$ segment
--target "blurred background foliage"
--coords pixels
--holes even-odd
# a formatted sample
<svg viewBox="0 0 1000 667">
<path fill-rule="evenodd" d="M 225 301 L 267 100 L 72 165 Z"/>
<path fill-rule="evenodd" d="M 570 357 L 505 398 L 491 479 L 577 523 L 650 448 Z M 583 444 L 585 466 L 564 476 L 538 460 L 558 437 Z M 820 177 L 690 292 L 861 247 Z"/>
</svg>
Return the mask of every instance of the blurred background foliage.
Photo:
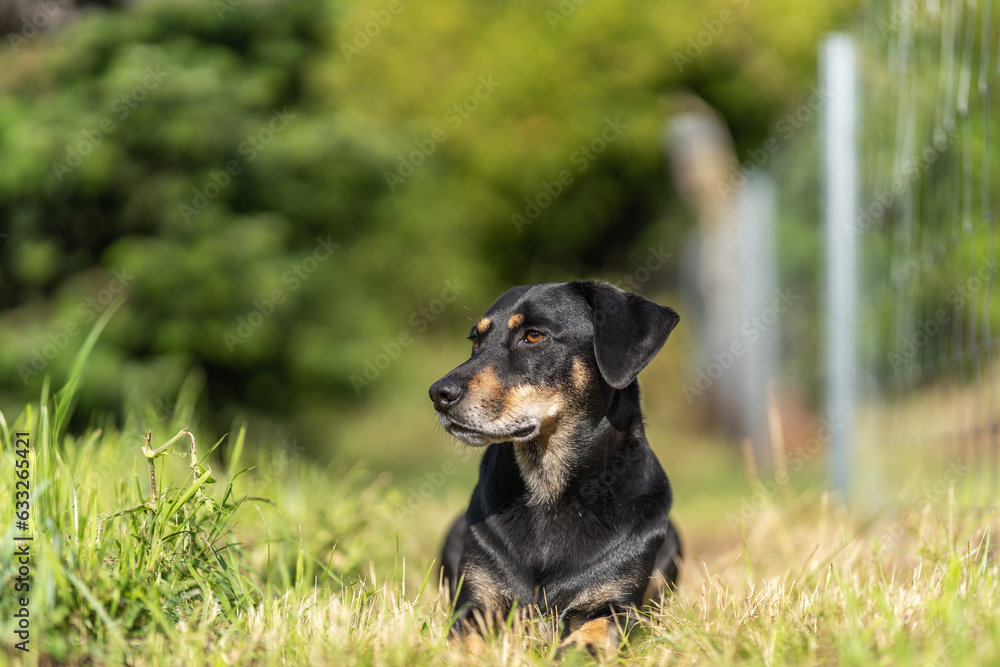
<svg viewBox="0 0 1000 667">
<path fill-rule="evenodd" d="M 92 321 L 120 293 L 128 297 L 92 355 L 76 414 L 82 419 L 126 418 L 150 395 L 164 408 L 149 419 L 165 424 L 181 386 L 200 387 L 199 417 L 224 432 L 236 418 L 249 418 L 257 433 L 289 432 L 314 451 L 371 447 L 357 415 L 376 415 L 387 430 L 408 417 L 393 401 L 402 396 L 431 423 L 424 388 L 468 352 L 462 339 L 468 323 L 510 285 L 587 276 L 621 280 L 659 246 L 675 258 L 642 289 L 648 294 L 677 290 L 679 258 L 695 223 L 668 183 L 662 138 L 673 89 L 689 89 L 720 111 L 733 133 L 739 158 L 774 132 L 775 120 L 803 103 L 815 78 L 817 38 L 850 18 L 857 2 L 800 4 L 789 0 L 599 3 L 509 1 L 500 3 L 309 0 L 148 1 L 80 11 L 72 19 L 28 37 L 16 23 L 0 51 L 0 257 L 0 408 L 14 413 L 37 395 L 45 373 L 62 378 Z M 565 169 L 574 177 L 532 223 L 518 229 L 513 221 Z M 602 132 L 609 121 L 625 128 L 598 159 L 581 163 L 576 152 Z M 815 246 L 804 245 L 798 265 L 814 265 Z M 383 369 L 367 369 L 380 355 L 399 356 Z"/>
</svg>

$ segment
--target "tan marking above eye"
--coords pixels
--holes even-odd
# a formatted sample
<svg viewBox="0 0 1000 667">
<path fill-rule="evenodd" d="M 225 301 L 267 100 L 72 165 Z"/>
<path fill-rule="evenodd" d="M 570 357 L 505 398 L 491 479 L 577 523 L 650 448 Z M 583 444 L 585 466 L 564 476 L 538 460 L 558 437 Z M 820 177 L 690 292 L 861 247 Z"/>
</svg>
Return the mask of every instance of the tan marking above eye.
<svg viewBox="0 0 1000 667">
<path fill-rule="evenodd" d="M 524 320 L 524 315 L 519 313 L 511 316 L 508 322 L 508 326 L 511 330 L 515 329 L 523 324 Z"/>
<path fill-rule="evenodd" d="M 483 318 L 477 323 L 476 328 L 479 333 L 485 333 L 489 328 L 491 324 L 490 318 Z"/>
</svg>

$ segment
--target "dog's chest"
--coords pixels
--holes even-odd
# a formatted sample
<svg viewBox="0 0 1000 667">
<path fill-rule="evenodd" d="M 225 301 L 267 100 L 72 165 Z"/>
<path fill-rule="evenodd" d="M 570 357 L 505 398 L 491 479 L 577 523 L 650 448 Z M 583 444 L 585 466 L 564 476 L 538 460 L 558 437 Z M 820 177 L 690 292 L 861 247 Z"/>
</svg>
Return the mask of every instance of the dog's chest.
<svg viewBox="0 0 1000 667">
<path fill-rule="evenodd" d="M 626 565 L 619 559 L 629 538 L 626 528 L 608 517 L 579 508 L 565 508 L 561 511 L 549 511 L 534 508 L 524 516 L 512 517 L 496 526 L 506 537 L 501 542 L 507 546 L 499 556 L 497 564 L 510 594 L 521 599 L 531 599 L 539 590 L 544 590 L 551 603 L 566 607 L 566 595 L 572 596 L 583 580 L 599 572 L 613 572 Z"/>
</svg>

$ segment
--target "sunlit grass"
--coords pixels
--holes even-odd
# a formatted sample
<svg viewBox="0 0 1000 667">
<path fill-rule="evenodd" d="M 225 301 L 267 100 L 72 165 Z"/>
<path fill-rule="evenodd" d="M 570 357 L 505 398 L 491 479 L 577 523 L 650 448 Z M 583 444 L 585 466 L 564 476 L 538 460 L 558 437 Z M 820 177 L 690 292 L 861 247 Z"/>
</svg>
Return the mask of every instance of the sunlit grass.
<svg viewBox="0 0 1000 667">
<path fill-rule="evenodd" d="M 86 437 L 71 462 L 38 440 L 33 460 L 35 539 L 32 564 L 32 653 L 13 657 L 30 665 L 43 655 L 73 662 L 117 663 L 129 656 L 141 664 L 442 664 L 467 658 L 449 651 L 446 640 L 449 611 L 437 588 L 431 564 L 441 526 L 454 512 L 452 493 L 428 499 L 424 510 L 402 518 L 395 511 L 402 492 L 359 470 L 340 477 L 297 459 L 277 476 L 215 464 L 216 481 L 188 495 L 199 477 L 180 456 L 158 464 L 159 509 L 137 509 L 152 498 L 140 443 L 123 443 L 115 432 Z M 658 663 L 845 664 L 977 664 L 1000 655 L 1000 590 L 994 516 L 964 512 L 953 504 L 926 505 L 903 525 L 889 514 L 869 523 L 838 509 L 819 494 L 808 492 L 798 496 L 770 498 L 736 530 L 719 524 L 714 543 L 692 540 L 678 595 L 650 613 L 648 627 L 635 635 L 620 656 L 621 661 Z M 544 664 L 555 648 L 546 631 L 517 622 L 491 644 L 486 664 Z M 10 430 L 44 431 L 39 410 L 28 409 Z M 105 465 L 109 476 L 97 485 L 79 483 L 87 471 L 77 465 Z M 5 489 L 11 488 L 12 451 L 5 436 L 0 477 Z M 11 597 L 4 596 L 0 626 L 10 652 Z M 4 552 L 3 589 L 8 590 L 11 568 L 9 548 Z M 408 559 L 398 553 L 397 538 L 405 549 L 423 551 Z M 12 511 L 10 496 L 5 493 L 0 511 Z M 71 437 L 61 451 L 79 446 Z"/>
<path fill-rule="evenodd" d="M 0 512 L 4 547 L 0 557 L 0 641 L 13 663 L 32 665 L 54 660 L 75 664 L 249 665 L 260 664 L 398 665 L 472 663 L 473 659 L 449 648 L 446 638 L 451 609 L 438 591 L 434 558 L 445 527 L 468 498 L 470 479 L 457 473 L 428 478 L 424 470 L 400 479 L 362 467 L 318 466 L 293 442 L 262 442 L 242 430 L 231 436 L 171 430 L 158 422 L 148 442 L 135 428 L 95 430 L 79 436 L 62 432 L 73 406 L 72 390 L 50 397 L 47 392 L 10 422 L 0 418 Z M 900 501 L 867 515 L 851 514 L 819 491 L 810 473 L 774 490 L 758 480 L 744 481 L 742 469 L 710 439 L 671 431 L 665 418 L 651 417 L 650 434 L 676 483 L 677 513 L 687 552 L 678 594 L 647 611 L 647 620 L 610 661 L 625 664 L 991 664 L 1000 659 L 1000 585 L 996 516 L 957 505 L 953 493 Z M 31 433 L 31 652 L 15 650 L 12 536 L 23 534 L 6 521 L 14 512 L 14 445 L 16 432 Z M 549 622 L 514 618 L 490 643 L 483 664 L 549 664 L 556 651 Z M 426 469 L 442 471 L 441 461 L 465 455 L 443 444 Z M 431 483 L 415 508 L 407 504 L 423 480 Z M 563 655 L 565 665 L 591 662 L 589 654 Z M 190 405 L 178 405 L 165 420 L 191 414 Z"/>
</svg>

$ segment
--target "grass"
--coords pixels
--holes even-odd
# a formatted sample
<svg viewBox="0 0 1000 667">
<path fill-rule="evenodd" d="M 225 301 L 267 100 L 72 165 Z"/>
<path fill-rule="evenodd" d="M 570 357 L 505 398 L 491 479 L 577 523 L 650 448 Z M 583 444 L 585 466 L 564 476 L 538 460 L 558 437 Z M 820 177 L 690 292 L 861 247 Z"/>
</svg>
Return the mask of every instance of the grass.
<svg viewBox="0 0 1000 667">
<path fill-rule="evenodd" d="M 469 495 L 468 476 L 434 466 L 402 483 L 360 467 L 318 466 L 290 443 L 262 443 L 240 429 L 230 443 L 185 427 L 191 412 L 188 397 L 156 423 L 149 441 L 134 422 L 76 435 L 65 432 L 89 346 L 85 344 L 66 389 L 51 397 L 47 390 L 9 424 L 0 414 L 0 512 L 4 546 L 0 556 L 0 659 L 17 664 L 257 665 L 262 664 L 398 665 L 472 663 L 470 657 L 449 650 L 446 639 L 450 610 L 438 591 L 432 565 L 443 529 Z M 896 503 L 867 517 L 848 512 L 819 491 L 808 474 L 778 488 L 741 479 L 741 471 L 717 444 L 689 440 L 672 470 L 687 553 L 678 594 L 649 611 L 646 624 L 611 661 L 626 664 L 901 664 L 980 665 L 1000 662 L 1000 578 L 996 517 L 986 511 L 960 508 L 952 494 Z M 30 652 L 14 649 L 18 600 L 11 593 L 18 572 L 10 539 L 25 532 L 13 527 L 17 432 L 30 432 L 30 603 Z M 484 664 L 549 664 L 555 649 L 548 623 L 512 619 L 509 629 L 491 643 Z M 564 655 L 563 664 L 590 663 L 588 654 Z M 407 505 L 425 481 L 430 492 Z M 659 436 L 662 426 L 653 414 L 649 428 Z"/>
</svg>

